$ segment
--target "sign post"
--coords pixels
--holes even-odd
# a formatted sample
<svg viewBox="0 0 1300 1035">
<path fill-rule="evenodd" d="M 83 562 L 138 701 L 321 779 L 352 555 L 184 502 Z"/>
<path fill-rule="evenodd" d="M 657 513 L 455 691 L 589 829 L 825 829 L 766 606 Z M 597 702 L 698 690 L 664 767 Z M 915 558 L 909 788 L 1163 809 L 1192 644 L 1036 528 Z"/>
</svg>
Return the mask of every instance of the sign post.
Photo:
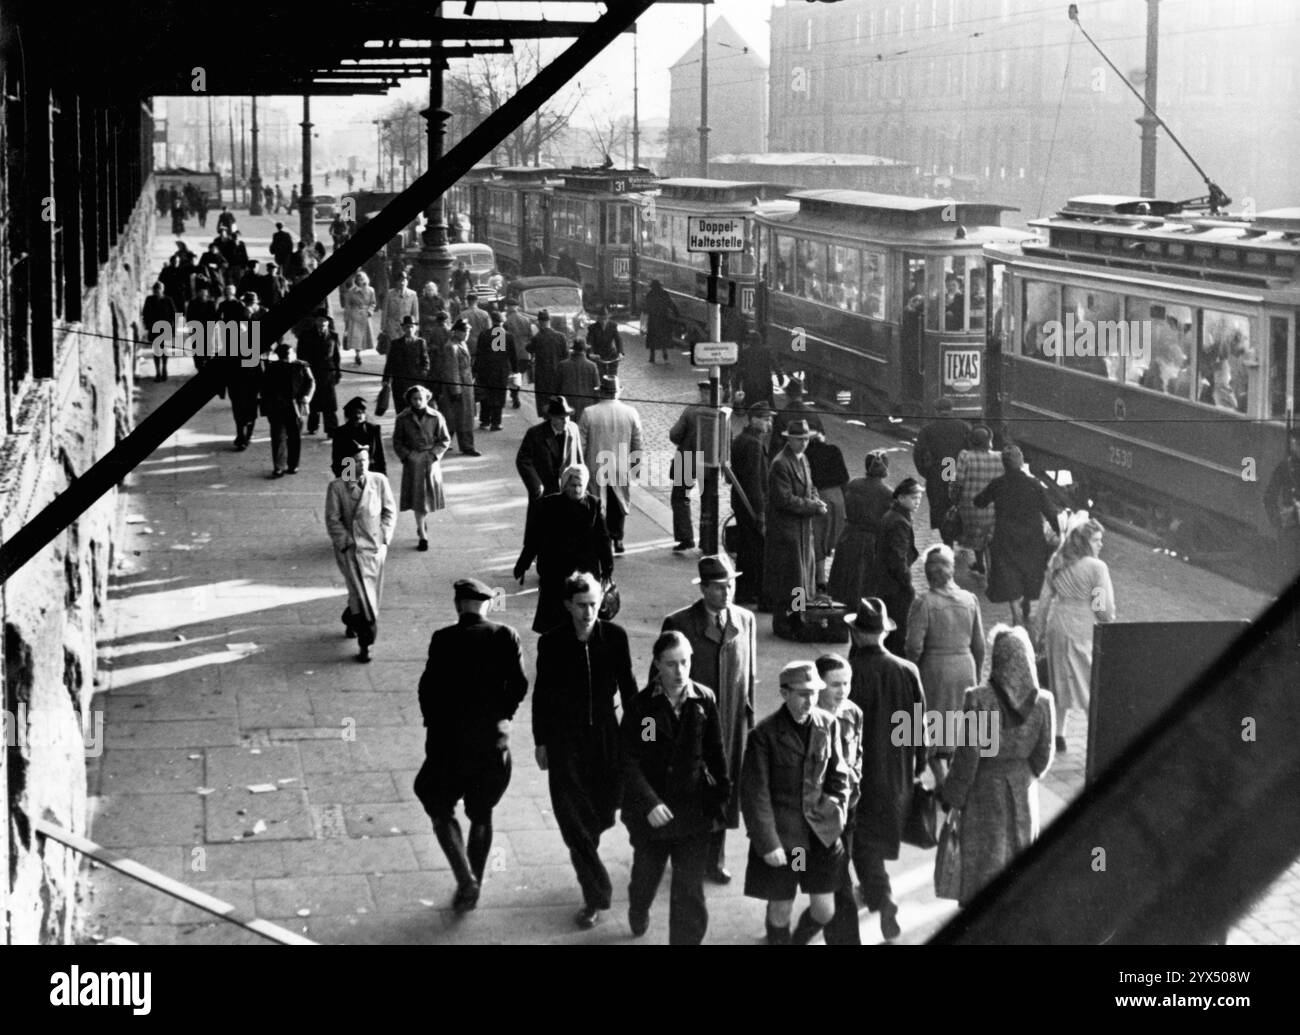
<svg viewBox="0 0 1300 1035">
<path fill-rule="evenodd" d="M 707 287 L 709 345 L 721 343 L 721 305 L 719 290 L 722 253 L 743 253 L 745 240 L 744 216 L 701 216 L 688 218 L 687 252 L 707 252 L 711 261 Z M 706 466 L 701 495 L 700 544 L 705 555 L 718 554 L 720 549 L 719 504 L 719 484 L 720 466 Z M 720 365 L 729 357 L 721 351 L 706 356 L 709 360 L 710 403 L 719 421 L 721 414 Z"/>
</svg>

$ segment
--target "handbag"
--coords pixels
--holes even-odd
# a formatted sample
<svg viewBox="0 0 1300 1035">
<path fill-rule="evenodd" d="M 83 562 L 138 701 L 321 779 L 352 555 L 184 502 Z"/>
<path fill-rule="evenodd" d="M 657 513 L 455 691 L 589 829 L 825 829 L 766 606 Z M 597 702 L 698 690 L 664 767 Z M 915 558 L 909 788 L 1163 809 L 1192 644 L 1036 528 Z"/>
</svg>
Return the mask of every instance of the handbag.
<svg viewBox="0 0 1300 1035">
<path fill-rule="evenodd" d="M 847 615 L 856 609 L 852 606 L 822 598 L 807 602 L 801 610 L 788 611 L 788 620 L 794 641 L 805 643 L 829 643 L 844 644 L 850 640 L 849 628 L 845 620 Z"/>
<path fill-rule="evenodd" d="M 380 331 L 376 340 L 376 350 L 380 356 L 386 356 L 389 351 L 390 342 L 389 338 L 385 332 Z"/>
<path fill-rule="evenodd" d="M 926 849 L 935 847 L 938 843 L 938 805 L 935 791 L 925 788 L 919 781 L 914 782 L 910 808 L 904 823 L 901 836 L 903 842 L 916 847 Z"/>
<path fill-rule="evenodd" d="M 604 594 L 598 613 L 598 619 L 605 621 L 612 621 L 618 614 L 621 607 L 621 596 L 617 584 L 610 578 L 603 583 Z"/>
<path fill-rule="evenodd" d="M 391 403 L 392 390 L 390 383 L 386 382 L 382 386 L 375 407 L 375 416 L 380 417 L 384 416 L 387 412 Z"/>
<path fill-rule="evenodd" d="M 940 526 L 941 537 L 946 541 L 956 541 L 960 539 L 964 530 L 960 512 L 957 506 L 953 504 L 945 513 L 941 519 Z"/>
<path fill-rule="evenodd" d="M 740 542 L 739 530 L 734 513 L 727 520 L 723 527 L 723 545 L 725 550 L 734 557 L 738 557 Z"/>
<path fill-rule="evenodd" d="M 934 876 L 934 885 L 936 897 L 961 901 L 961 889 L 960 809 L 953 809 L 948 816 L 939 837 Z"/>
</svg>

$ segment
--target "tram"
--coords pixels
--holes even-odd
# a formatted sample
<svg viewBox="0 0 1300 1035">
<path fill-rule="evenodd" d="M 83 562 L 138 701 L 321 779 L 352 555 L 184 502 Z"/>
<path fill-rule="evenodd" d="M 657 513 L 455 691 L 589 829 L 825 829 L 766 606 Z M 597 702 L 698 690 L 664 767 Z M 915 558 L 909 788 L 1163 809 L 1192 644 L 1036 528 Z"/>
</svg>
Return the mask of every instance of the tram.
<svg viewBox="0 0 1300 1035">
<path fill-rule="evenodd" d="M 986 278 L 1002 302 L 990 308 L 990 415 L 1038 468 L 1051 471 L 1078 503 L 1095 502 L 1163 535 L 1184 553 L 1204 559 L 1239 554 L 1271 533 L 1263 497 L 1269 478 L 1285 455 L 1286 429 L 1292 426 L 1298 385 L 1297 328 L 1300 307 L 1300 208 L 1266 212 L 1251 218 L 1183 213 L 1176 203 L 1118 195 L 1073 198 L 1058 215 L 1030 223 L 1042 239 L 985 247 Z"/>
<path fill-rule="evenodd" d="M 940 398 L 951 402 L 956 416 L 981 416 L 985 406 L 988 300 L 983 249 L 994 242 L 1015 243 L 1031 235 L 1000 226 L 1004 206 L 900 196 L 853 190 L 795 190 L 788 195 L 798 210 L 756 214 L 762 286 L 758 318 L 766 343 L 787 371 L 801 371 L 813 394 L 846 400 L 854 409 L 880 416 L 920 417 Z"/>
</svg>

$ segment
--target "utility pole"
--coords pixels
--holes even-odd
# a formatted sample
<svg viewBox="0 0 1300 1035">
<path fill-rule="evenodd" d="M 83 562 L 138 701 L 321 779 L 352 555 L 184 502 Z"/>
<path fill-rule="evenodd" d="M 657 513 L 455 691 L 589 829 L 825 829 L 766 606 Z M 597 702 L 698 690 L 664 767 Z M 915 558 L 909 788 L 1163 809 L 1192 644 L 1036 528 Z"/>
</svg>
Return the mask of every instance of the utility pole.
<svg viewBox="0 0 1300 1035">
<path fill-rule="evenodd" d="M 1159 0 L 1147 0 L 1146 76 L 1144 90 L 1146 109 L 1137 122 L 1142 127 L 1141 142 L 1141 166 L 1139 195 L 1149 198 L 1156 198 L 1158 133 L 1159 121 L 1153 113 L 1158 110 L 1157 100 L 1158 82 L 1157 76 L 1159 51 Z"/>
<path fill-rule="evenodd" d="M 312 125 L 310 113 L 310 94 L 303 94 L 303 113 L 301 142 L 302 152 L 302 186 L 299 203 L 300 229 L 300 239 L 309 247 L 315 243 L 314 224 L 314 189 L 312 181 Z"/>
<path fill-rule="evenodd" d="M 258 157 L 258 140 L 259 130 L 257 118 L 257 102 L 255 94 L 251 99 L 251 158 L 250 185 L 251 199 L 249 209 L 250 216 L 263 214 L 262 189 L 262 182 L 259 170 Z"/>
<path fill-rule="evenodd" d="M 700 543 L 705 556 L 720 553 L 719 500 L 720 469 L 725 455 L 724 442 L 729 436 L 721 404 L 720 365 L 709 365 L 710 401 L 719 429 L 717 435 L 719 454 L 715 465 L 706 465 L 701 493 Z M 707 290 L 708 312 L 708 341 L 721 342 L 722 338 L 719 288 L 721 252 L 709 251 L 710 269 Z"/>
<path fill-rule="evenodd" d="M 437 285 L 439 296 L 449 298 L 452 260 L 448 247 L 448 230 L 443 196 L 439 195 L 424 209 L 425 226 L 421 236 L 421 250 L 412 271 L 412 288 L 419 292 L 425 283 L 432 281 Z M 443 156 L 446 126 L 451 113 L 444 108 L 444 74 L 448 67 L 442 48 L 435 45 L 430 52 L 429 106 L 419 113 L 427 122 L 427 142 L 428 168 L 432 171 Z M 439 4 L 434 7 L 434 19 L 441 19 L 443 7 Z"/>
<path fill-rule="evenodd" d="M 237 192 L 238 172 L 235 160 L 235 144 L 233 118 L 233 102 L 228 99 L 228 127 L 230 158 L 231 205 L 235 204 L 237 200 Z"/>
<path fill-rule="evenodd" d="M 639 71 L 638 40 L 635 24 L 633 30 L 633 127 L 632 131 L 633 143 L 632 167 L 636 168 L 640 166 L 639 94 Z"/>
<path fill-rule="evenodd" d="M 701 43 L 701 120 L 699 130 L 700 141 L 699 148 L 699 178 L 709 178 L 708 155 L 708 134 L 710 130 L 708 124 L 708 6 L 701 6 L 703 29 Z"/>
<path fill-rule="evenodd" d="M 210 94 L 207 99 L 208 129 L 208 167 L 210 172 L 215 172 L 216 168 L 215 161 L 214 136 L 213 109 L 213 102 Z"/>
<path fill-rule="evenodd" d="M 371 122 L 376 128 L 377 139 L 376 140 L 376 177 L 381 176 L 382 160 L 382 143 L 381 120 L 376 119 Z"/>
<path fill-rule="evenodd" d="M 241 100 L 240 139 L 240 177 L 243 188 L 244 202 L 248 204 L 248 193 L 246 140 L 245 109 Z"/>
</svg>

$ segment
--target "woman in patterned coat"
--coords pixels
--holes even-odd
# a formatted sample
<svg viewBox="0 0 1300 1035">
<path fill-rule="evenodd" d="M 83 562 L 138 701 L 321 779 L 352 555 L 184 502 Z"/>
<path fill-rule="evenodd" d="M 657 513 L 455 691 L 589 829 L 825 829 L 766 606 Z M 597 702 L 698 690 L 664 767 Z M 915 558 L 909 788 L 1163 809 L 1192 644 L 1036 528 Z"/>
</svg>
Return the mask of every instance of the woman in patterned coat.
<svg viewBox="0 0 1300 1035">
<path fill-rule="evenodd" d="M 978 426 L 971 431 L 970 448 L 959 452 L 952 495 L 957 505 L 961 523 L 961 533 L 957 538 L 958 545 L 975 553 L 971 571 L 983 574 L 986 570 L 984 554 L 995 528 L 995 514 L 993 506 L 975 507 L 974 500 L 993 480 L 1002 475 L 1003 469 L 1000 455 L 990 449 L 991 433 L 987 427 Z"/>
<path fill-rule="evenodd" d="M 399 509 L 414 511 L 419 551 L 428 551 L 428 541 L 425 534 L 425 522 L 428 514 L 444 508 L 445 501 L 439 460 L 450 444 L 450 437 L 446 422 L 438 411 L 429 406 L 431 393 L 421 385 L 414 385 L 406 393 L 407 408 L 398 415 L 394 430 L 393 448 L 402 463 Z"/>
</svg>

